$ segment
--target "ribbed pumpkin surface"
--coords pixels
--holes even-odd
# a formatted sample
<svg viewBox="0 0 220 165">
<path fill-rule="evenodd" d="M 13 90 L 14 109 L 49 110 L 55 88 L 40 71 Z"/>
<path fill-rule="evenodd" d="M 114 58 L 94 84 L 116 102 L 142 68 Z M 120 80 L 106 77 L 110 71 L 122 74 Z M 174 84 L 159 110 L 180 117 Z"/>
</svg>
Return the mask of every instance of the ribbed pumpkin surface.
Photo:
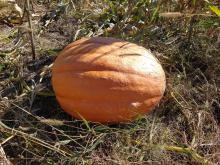
<svg viewBox="0 0 220 165">
<path fill-rule="evenodd" d="M 158 103 L 163 95 L 165 88 L 165 75 L 163 70 L 157 59 L 148 51 L 144 48 L 135 44 L 112 38 L 94 37 L 96 38 L 84 38 L 74 42 L 69 45 L 60 53 L 55 61 L 52 71 L 52 82 L 56 97 L 61 106 L 66 112 L 79 119 L 83 117 L 86 120 L 105 123 L 108 122 L 122 122 L 129 121 L 140 115 L 146 114 L 154 108 Z"/>
</svg>

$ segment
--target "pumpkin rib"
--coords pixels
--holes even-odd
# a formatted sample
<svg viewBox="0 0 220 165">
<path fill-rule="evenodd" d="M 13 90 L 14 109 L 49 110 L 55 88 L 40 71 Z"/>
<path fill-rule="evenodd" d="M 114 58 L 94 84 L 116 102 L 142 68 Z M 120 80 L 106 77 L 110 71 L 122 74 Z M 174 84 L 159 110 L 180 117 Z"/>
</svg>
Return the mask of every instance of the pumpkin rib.
<svg viewBox="0 0 220 165">
<path fill-rule="evenodd" d="M 85 37 L 81 39 L 72 43 L 65 47 L 66 48 L 68 48 L 76 45 L 77 46 L 82 44 L 83 43 L 88 43 L 97 44 L 111 46 L 116 46 L 116 44 L 117 44 L 121 45 L 116 47 L 120 48 L 122 48 L 126 45 L 130 45 L 136 47 L 137 47 L 137 45 L 133 43 L 128 42 L 123 40 L 110 37 L 106 38 L 107 37 L 99 37 L 87 38 Z M 143 46 L 138 46 L 141 47 Z M 144 46 L 143 48 L 145 49 Z M 114 45 L 111 45 L 112 44 Z"/>
<path fill-rule="evenodd" d="M 90 75 L 85 75 L 86 71 L 83 73 L 84 75 L 76 74 L 70 72 L 66 72 L 61 74 L 56 74 L 57 79 L 61 79 L 56 83 L 57 89 L 56 87 L 57 95 L 61 96 L 64 91 L 69 92 L 65 90 L 67 86 L 69 90 L 72 90 L 72 92 L 63 94 L 66 96 L 72 97 L 75 96 L 79 97 L 79 95 L 81 95 L 80 99 L 81 98 L 83 98 L 85 94 L 88 97 L 95 97 L 90 93 L 96 92 L 96 97 L 100 95 L 101 98 L 106 99 L 113 98 L 118 99 L 123 95 L 123 99 L 127 99 L 131 97 L 131 93 L 132 93 L 138 97 L 146 97 L 144 98 L 153 97 L 159 95 L 160 95 L 165 91 L 152 92 L 144 90 L 149 87 L 149 81 L 146 77 L 137 75 L 137 74 L 128 76 L 128 74 L 127 73 L 125 77 L 125 73 L 116 72 L 116 74 L 117 75 L 111 76 L 115 78 L 108 77 L 104 80 L 104 79 L 100 74 L 96 76 L 97 78 L 94 77 Z M 158 80 L 160 84 L 160 78 L 159 80 L 154 79 L 155 81 L 156 82 L 152 82 L 154 87 L 154 91 L 157 90 L 156 87 L 159 89 L 162 88 L 158 85 L 156 85 Z M 103 85 L 103 81 L 106 81 L 108 84 Z M 131 81 L 128 77 L 132 77 Z M 108 92 L 109 94 L 107 95 L 104 93 Z M 133 80 L 135 75 L 135 77 L 136 81 Z M 76 95 L 77 91 L 80 94 Z M 69 82 L 69 85 L 67 82 L 67 85 L 65 81 Z M 138 89 L 136 86 L 139 86 L 139 91 Z M 126 94 L 121 94 L 121 92 L 123 92 Z M 61 78 L 59 78 L 59 75 L 61 75 Z M 138 82 L 137 79 L 141 79 Z M 148 82 L 148 84 L 145 84 L 145 82 Z M 99 86 L 98 83 L 102 83 Z M 109 75 L 111 74 L 107 73 L 105 73 Z M 64 80 L 62 81 L 61 81 L 62 78 Z M 60 86 L 58 83 L 60 82 Z M 145 93 L 141 92 L 145 91 Z M 77 81 L 80 80 L 80 82 Z M 130 93 L 130 95 L 127 94 Z M 120 76 L 122 75 L 123 77 Z M 151 95 L 148 94 L 150 93 Z"/>
<path fill-rule="evenodd" d="M 67 99 L 71 99 L 77 101 L 88 100 L 88 98 L 84 99 L 85 98 L 74 98 L 74 99 L 70 97 L 57 94 L 57 97 L 61 97 Z M 102 99 L 102 101 L 107 101 L 110 99 L 103 99 L 100 97 L 100 99 L 95 99 L 91 98 L 89 99 L 95 103 L 101 100 Z M 149 98 L 146 99 L 162 98 L 160 97 L 162 96 L 157 95 L 154 96 Z M 135 102 L 143 101 L 144 100 L 140 100 L 136 99 L 138 100 L 132 99 L 129 100 L 133 100 Z M 119 100 L 117 99 L 111 99 L 112 102 L 116 102 Z M 127 100 L 120 99 L 121 102 L 123 102 Z"/>
<path fill-rule="evenodd" d="M 58 97 L 58 100 L 62 103 L 61 106 L 63 108 L 71 115 L 75 115 L 74 116 L 79 119 L 83 117 L 88 120 L 92 121 L 113 123 L 118 121 L 119 120 L 126 122 L 137 116 L 142 115 L 143 115 L 150 112 L 154 107 L 152 107 L 152 103 L 154 103 L 156 107 L 157 103 L 158 104 L 160 97 L 151 98 L 149 99 L 144 103 L 144 101 L 140 102 L 141 105 L 138 107 L 134 105 L 139 103 L 137 102 L 121 102 L 121 100 L 118 100 L 118 105 L 114 102 L 110 101 L 102 102 L 104 101 L 95 102 L 96 106 L 94 108 L 94 103 L 93 101 L 89 101 L 81 100 L 83 101 L 67 99 L 62 97 L 62 98 Z M 105 116 L 109 117 L 106 121 Z M 99 110 L 99 114 L 95 113 Z"/>
<path fill-rule="evenodd" d="M 125 74 L 137 75 L 141 77 L 146 78 L 146 76 L 150 76 L 152 78 L 159 79 L 161 75 L 150 75 L 150 73 L 146 74 L 142 74 L 137 72 L 132 71 L 134 72 L 123 70 L 117 70 L 113 68 L 112 69 L 110 68 L 101 68 L 103 69 L 89 70 L 74 70 L 74 72 L 71 70 L 57 71 L 53 72 L 57 74 L 61 74 L 65 72 L 77 73 L 75 74 L 79 73 L 94 72 L 116 72 L 120 73 Z"/>
<path fill-rule="evenodd" d="M 121 49 L 121 48 L 125 49 L 124 46 L 129 44 L 131 44 L 127 42 L 123 42 L 123 45 L 118 46 L 114 44 L 110 45 L 99 42 L 88 42 L 88 40 L 86 40 L 82 43 L 75 44 L 71 45 L 71 43 L 69 46 L 65 47 L 62 53 L 62 54 L 66 54 L 68 50 L 69 51 L 71 50 L 78 51 L 85 50 L 87 51 L 88 49 L 85 49 L 89 47 L 89 46 L 93 46 L 93 47 L 91 50 L 89 49 L 89 51 L 93 50 L 94 50 L 94 48 L 95 47 L 95 49 L 97 49 L 100 47 L 100 45 L 103 46 L 110 46 L 112 47 L 113 45 L 114 49 L 119 49 L 117 48 Z M 83 49 L 81 48 L 79 49 L 78 47 L 77 50 L 73 50 L 78 46 L 81 45 L 79 46 L 84 48 Z M 97 48 L 96 47 L 95 46 L 97 46 Z"/>
<path fill-rule="evenodd" d="M 129 45 L 128 44 L 132 45 L 136 45 L 135 44 L 124 41 L 120 39 L 117 39 L 109 37 L 108 39 L 104 38 L 104 39 L 100 41 L 101 40 L 96 40 L 97 38 L 101 39 L 99 38 L 103 38 L 102 37 L 98 37 L 88 38 L 85 37 L 80 40 L 74 42 L 65 47 L 64 50 L 70 48 L 74 46 L 77 46 L 82 44 L 82 42 L 85 44 L 89 44 L 89 43 L 102 45 L 115 46 L 117 45 L 115 44 L 116 45 L 112 45 L 112 43 L 123 44 L 119 46 L 116 47 L 121 48 L 125 45 Z"/>
<path fill-rule="evenodd" d="M 87 102 L 91 102 L 91 104 L 94 103 L 96 104 L 96 108 L 98 103 L 105 104 L 108 102 L 118 102 L 118 104 L 123 104 L 128 103 L 132 104 L 133 103 L 141 103 L 147 100 L 147 101 L 156 99 L 156 100 L 161 98 L 161 96 L 153 96 L 153 97 L 141 100 L 141 99 L 124 100 L 120 99 L 121 100 L 117 99 L 119 100 L 101 100 L 101 97 L 100 100 L 94 100 L 90 99 L 92 100 L 86 99 L 79 99 L 79 100 L 66 97 L 61 96 L 57 96 L 60 101 L 62 99 L 71 100 L 70 102 L 74 103 L 74 101 L 77 101 L 78 103 L 81 102 L 81 103 L 85 102 L 83 103 Z"/>
<path fill-rule="evenodd" d="M 73 45 L 69 45 L 65 48 L 64 49 L 60 54 L 62 55 L 58 56 L 61 58 L 62 56 L 67 57 L 68 55 L 73 56 L 73 54 L 78 53 L 75 51 L 79 51 L 81 55 L 86 53 L 87 52 L 91 53 L 91 51 L 94 51 L 100 47 L 99 45 L 102 45 L 104 47 L 108 47 L 109 50 L 109 46 L 114 46 L 114 49 L 112 50 L 112 49 L 104 53 L 110 53 L 110 54 L 115 50 L 126 49 L 128 48 L 124 46 L 126 46 L 135 47 L 136 49 L 137 45 L 125 41 L 119 40 L 120 43 L 124 43 L 123 44 L 119 46 L 115 45 L 114 44 L 110 45 L 94 40 L 94 42 L 92 42 L 88 40 L 83 40 L 84 42 L 81 41 L 80 43 L 76 44 L 75 45 L 73 41 Z M 141 49 L 147 53 L 148 54 L 152 53 L 150 51 L 145 49 L 144 47 L 140 46 L 139 45 L 139 49 Z M 155 57 L 144 54 L 141 54 L 141 56 L 146 56 L 144 57 L 152 58 L 154 60 L 158 60 Z M 92 49 L 85 49 L 89 47 L 90 46 L 92 46 Z M 75 48 L 80 45 L 80 48 L 75 49 Z M 72 52 L 68 53 L 68 51 L 72 51 L 71 50 L 76 52 Z M 98 47 L 96 48 L 97 45 L 95 44 L 98 44 Z M 92 44 L 90 45 L 88 47 L 88 44 Z M 85 50 L 86 52 L 82 51 Z M 79 54 L 76 55 L 79 56 Z M 102 53 L 103 55 L 103 52 Z"/>
<path fill-rule="evenodd" d="M 72 61 L 70 58 L 69 62 L 70 64 L 64 62 L 58 65 L 54 66 L 53 71 L 53 73 L 59 73 L 71 71 L 77 72 L 81 72 L 98 71 L 104 71 L 106 70 L 119 72 L 128 73 L 138 74 L 147 77 L 145 76 L 149 76 L 149 69 L 145 71 L 146 73 L 138 71 L 136 71 L 132 68 L 127 66 L 126 64 L 121 64 L 124 62 L 120 61 L 119 60 L 119 64 L 122 66 L 120 67 L 118 67 L 112 64 L 104 64 L 103 66 L 102 62 L 98 63 L 86 61 L 87 62 L 82 62 L 80 61 L 78 62 L 75 60 Z M 157 72 L 159 72 L 159 76 L 157 73 L 156 75 L 154 70 L 153 74 L 155 78 L 155 76 L 160 77 L 162 72 L 164 75 L 162 67 L 161 68 L 160 64 L 153 64 L 155 65 L 153 66 L 158 68 Z M 154 60 L 147 57 L 146 57 L 148 61 L 149 64 L 154 63 Z M 76 63 L 73 65 L 71 65 L 71 63 Z M 133 67 L 135 67 L 134 65 Z"/>
<path fill-rule="evenodd" d="M 74 47 L 70 48 L 68 49 L 64 49 L 57 58 L 66 58 L 70 56 L 75 59 L 75 58 L 80 57 L 83 55 L 84 56 L 88 54 L 92 54 L 92 51 L 89 49 L 82 48 L 77 50 L 73 50 L 76 48 Z M 145 54 L 139 54 L 135 53 L 123 54 L 119 55 L 119 57 L 131 56 L 132 54 L 133 56 L 136 55 L 140 56 L 156 61 L 154 60 L 158 60 L 157 59 L 147 54 L 150 54 L 151 52 L 146 50 L 142 50 L 145 51 Z M 106 55 L 112 54 L 115 51 L 119 51 L 118 47 L 115 47 L 115 49 L 110 49 L 112 50 L 103 53 L 102 51 L 98 52 L 97 51 L 97 50 L 95 52 L 95 48 L 96 49 L 101 49 L 98 47 L 96 48 L 95 45 L 96 44 L 91 44 L 93 45 L 89 45 L 93 48 L 92 49 L 95 53 L 96 54 L 101 54 L 101 56 Z M 107 47 L 105 44 L 103 47 Z M 115 55 L 111 55 L 112 57 Z M 142 47 L 141 47 L 141 48 L 145 49 Z M 86 47 L 87 48 L 90 46 Z M 116 55 L 115 57 L 117 57 Z"/>
<path fill-rule="evenodd" d="M 116 101 L 120 98 L 118 97 L 113 97 L 109 96 L 108 98 L 100 96 L 101 97 L 92 97 L 92 96 L 95 96 L 95 94 L 92 95 L 91 93 L 91 96 L 91 97 L 86 97 L 80 96 L 82 97 L 76 96 L 78 97 L 74 97 L 70 95 L 69 96 L 65 95 L 61 94 L 63 93 L 58 92 L 57 91 L 56 96 L 66 98 L 72 99 L 71 98 L 75 100 L 81 100 L 88 99 L 90 98 L 93 102 L 94 100 L 94 102 L 99 100 L 102 99 L 104 101 L 111 99 L 112 101 Z M 128 97 L 125 96 L 123 97 L 119 100 L 124 101 L 129 99 L 132 100 L 136 100 L 136 98 Z M 146 98 L 149 99 L 154 98 L 161 97 L 161 95 L 154 95 Z M 123 92 L 119 90 L 118 91 L 114 91 L 110 89 L 111 91 L 116 92 Z M 137 100 L 139 100 L 138 98 Z"/>
</svg>

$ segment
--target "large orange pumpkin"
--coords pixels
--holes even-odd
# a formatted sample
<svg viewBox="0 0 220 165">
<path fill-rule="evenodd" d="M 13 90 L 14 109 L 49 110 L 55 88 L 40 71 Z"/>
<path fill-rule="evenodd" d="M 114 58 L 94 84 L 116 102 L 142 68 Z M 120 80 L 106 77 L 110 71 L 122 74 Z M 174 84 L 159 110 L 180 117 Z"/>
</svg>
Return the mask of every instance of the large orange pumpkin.
<svg viewBox="0 0 220 165">
<path fill-rule="evenodd" d="M 159 102 L 165 90 L 165 74 L 158 60 L 147 50 L 145 48 L 132 43 L 113 38 L 96 37 L 92 38 L 84 38 L 70 44 L 60 53 L 55 61 L 52 71 L 52 82 L 56 97 L 62 108 L 68 113 L 76 118 L 81 119 L 83 118 L 90 121 L 106 123 L 108 122 L 113 123 L 130 121 L 134 119 L 139 115 L 143 115 L 151 111 Z"/>
</svg>

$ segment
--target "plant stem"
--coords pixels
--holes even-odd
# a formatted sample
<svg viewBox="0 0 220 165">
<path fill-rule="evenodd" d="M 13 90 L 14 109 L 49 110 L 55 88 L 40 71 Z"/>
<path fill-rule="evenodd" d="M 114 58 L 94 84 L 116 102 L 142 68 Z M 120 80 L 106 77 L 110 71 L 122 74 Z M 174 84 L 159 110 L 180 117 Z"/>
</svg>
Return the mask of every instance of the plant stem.
<svg viewBox="0 0 220 165">
<path fill-rule="evenodd" d="M 32 23 L 32 18 L 30 10 L 30 0 L 26 0 L 26 9 L 28 20 L 30 30 L 31 29 L 29 33 L 30 35 L 31 44 L 32 50 L 32 59 L 35 60 L 36 58 L 35 45 L 34 41 L 34 37 Z"/>
</svg>

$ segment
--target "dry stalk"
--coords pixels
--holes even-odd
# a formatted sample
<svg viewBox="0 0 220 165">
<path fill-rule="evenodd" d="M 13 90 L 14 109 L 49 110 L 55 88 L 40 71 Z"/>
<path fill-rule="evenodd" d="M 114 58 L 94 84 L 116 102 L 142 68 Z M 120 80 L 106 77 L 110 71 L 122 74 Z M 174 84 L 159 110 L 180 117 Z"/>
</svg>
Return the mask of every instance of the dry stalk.
<svg viewBox="0 0 220 165">
<path fill-rule="evenodd" d="M 26 0 L 25 9 L 26 13 L 27 11 L 28 22 L 30 30 L 29 32 L 30 36 L 31 45 L 32 51 L 32 59 L 35 60 L 36 58 L 35 46 L 34 37 L 32 23 L 32 18 L 30 10 L 30 0 Z"/>
<path fill-rule="evenodd" d="M 214 15 L 210 14 L 197 13 L 193 14 L 194 13 L 190 14 L 192 13 L 188 13 L 174 12 L 166 12 L 162 13 L 159 13 L 160 18 L 161 17 L 170 18 L 185 17 L 201 16 L 204 17 L 216 17 Z"/>
<path fill-rule="evenodd" d="M 194 160 L 200 164 L 206 165 L 205 164 L 211 165 L 215 165 L 213 163 L 207 160 L 203 157 L 197 153 L 197 152 L 192 149 L 188 147 L 184 147 L 172 146 L 164 145 L 166 146 L 160 146 L 160 148 L 168 151 L 176 152 L 186 154 L 191 156 Z"/>
<path fill-rule="evenodd" d="M 4 150 L 0 144 L 0 165 L 12 165 L 12 163 L 8 160 L 4 151 Z"/>
<path fill-rule="evenodd" d="M 182 154 L 186 154 L 188 155 L 195 161 L 199 164 L 206 165 L 213 165 L 215 164 L 210 161 L 209 161 L 197 153 L 196 151 L 189 147 L 182 147 L 170 145 L 159 145 L 149 144 L 151 145 L 145 144 L 141 144 L 147 147 L 147 148 L 151 147 L 149 148 L 154 148 L 158 149 L 163 150 L 174 152 Z M 137 141 L 133 141 L 134 143 L 139 144 Z"/>
<path fill-rule="evenodd" d="M 7 126 L 3 123 L 0 120 L 0 132 L 6 132 L 11 134 L 12 135 L 17 136 L 24 137 L 31 141 L 35 143 L 43 146 L 60 154 L 64 156 L 73 156 L 73 155 L 65 151 L 50 144 L 44 141 L 43 140 L 26 133 L 15 129 L 13 129 Z"/>
</svg>

